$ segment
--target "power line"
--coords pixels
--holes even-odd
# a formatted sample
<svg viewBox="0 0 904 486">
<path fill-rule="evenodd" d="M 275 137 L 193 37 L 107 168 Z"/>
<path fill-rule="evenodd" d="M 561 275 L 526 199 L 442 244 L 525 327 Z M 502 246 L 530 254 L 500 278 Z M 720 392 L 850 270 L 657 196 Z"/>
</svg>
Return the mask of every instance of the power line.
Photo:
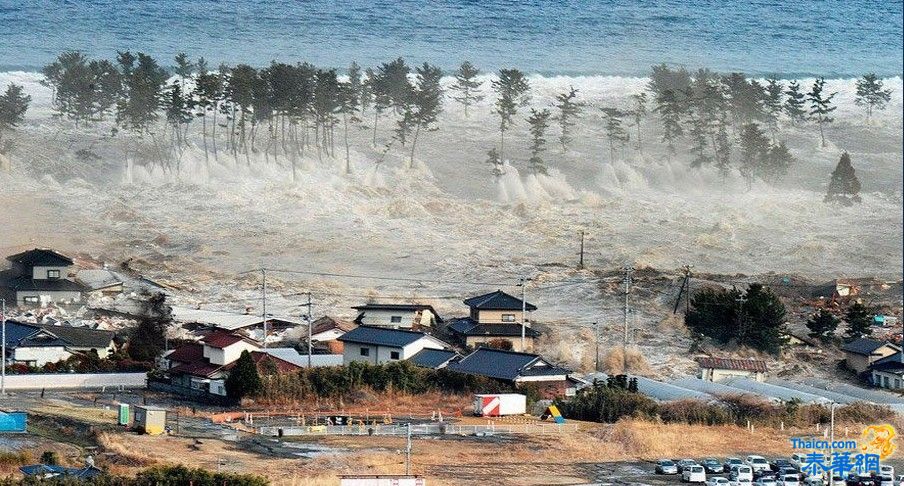
<svg viewBox="0 0 904 486">
<path fill-rule="evenodd" d="M 263 271 L 274 273 L 280 273 L 319 276 L 343 278 L 354 278 L 378 280 L 389 281 L 399 281 L 420 283 L 424 282 L 429 283 L 469 285 L 504 286 L 509 287 L 518 285 L 516 281 L 502 282 L 473 281 L 461 280 L 443 280 L 424 278 L 391 277 L 359 274 L 351 274 L 295 270 L 291 270 L 268 268 L 260 268 L 247 271 L 239 272 L 240 275 Z"/>
</svg>

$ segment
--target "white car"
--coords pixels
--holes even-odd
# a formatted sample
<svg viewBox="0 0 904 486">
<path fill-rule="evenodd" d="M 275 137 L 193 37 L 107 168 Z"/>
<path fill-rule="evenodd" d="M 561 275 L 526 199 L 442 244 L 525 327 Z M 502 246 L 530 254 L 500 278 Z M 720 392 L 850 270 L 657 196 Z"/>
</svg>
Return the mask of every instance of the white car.
<svg viewBox="0 0 904 486">
<path fill-rule="evenodd" d="M 755 486 L 777 486 L 777 483 L 774 477 L 769 476 L 765 476 L 760 478 L 755 482 Z"/>
<path fill-rule="evenodd" d="M 753 482 L 753 471 L 751 467 L 746 465 L 736 465 L 732 467 L 728 478 L 742 481 Z"/>
<path fill-rule="evenodd" d="M 894 477 L 891 475 L 885 474 L 881 474 L 875 478 L 874 483 L 877 486 L 895 486 Z"/>
<path fill-rule="evenodd" d="M 888 475 L 894 478 L 895 474 L 895 470 L 894 466 L 888 465 L 880 465 L 880 468 L 879 473 L 882 475 Z"/>
<path fill-rule="evenodd" d="M 761 471 L 767 471 L 771 469 L 769 464 L 764 457 L 756 455 L 750 455 L 745 458 L 744 463 L 751 468 L 754 473 Z"/>
<path fill-rule="evenodd" d="M 795 475 L 786 474 L 779 477 L 777 483 L 778 486 L 800 486 L 799 476 Z"/>
<path fill-rule="evenodd" d="M 737 478 L 733 479 L 729 479 L 729 486 L 753 486 L 753 483 L 748 479 Z"/>
<path fill-rule="evenodd" d="M 727 478 L 716 476 L 712 476 L 706 480 L 706 486 L 729 486 L 729 482 Z"/>
<path fill-rule="evenodd" d="M 683 469 L 682 476 L 682 481 L 686 482 L 701 483 L 706 483 L 706 475 L 703 466 L 697 465 L 691 465 Z"/>
</svg>

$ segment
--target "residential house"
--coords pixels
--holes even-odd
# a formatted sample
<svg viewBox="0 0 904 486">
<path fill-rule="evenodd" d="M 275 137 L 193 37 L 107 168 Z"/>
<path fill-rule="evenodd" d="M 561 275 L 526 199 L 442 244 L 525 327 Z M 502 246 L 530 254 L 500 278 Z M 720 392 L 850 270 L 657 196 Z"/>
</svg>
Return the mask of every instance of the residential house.
<svg viewBox="0 0 904 486">
<path fill-rule="evenodd" d="M 343 343 L 337 339 L 358 326 L 355 323 L 327 316 L 324 316 L 311 323 L 311 339 L 312 343 L 315 347 L 328 350 L 329 353 L 341 354 L 343 350 Z"/>
<path fill-rule="evenodd" d="M 106 268 L 98 269 L 80 269 L 76 275 L 76 281 L 83 285 L 86 293 L 90 295 L 111 297 L 119 294 L 124 291 L 124 283 L 122 278 L 115 272 Z"/>
<path fill-rule="evenodd" d="M 259 314 L 241 313 L 198 309 L 189 307 L 173 306 L 171 312 L 173 321 L 187 328 L 194 329 L 210 329 L 232 333 L 240 331 L 253 336 L 259 340 L 263 340 L 264 317 Z M 268 316 L 266 320 L 268 336 L 304 324 L 300 318 L 284 316 Z"/>
<path fill-rule="evenodd" d="M 901 351 L 900 347 L 894 344 L 868 338 L 859 338 L 840 346 L 845 358 L 845 362 L 848 368 L 859 374 L 867 372 L 871 364 L 878 360 L 894 354 Z"/>
<path fill-rule="evenodd" d="M 450 363 L 462 357 L 453 350 L 425 348 L 420 351 L 408 359 L 409 362 L 420 367 L 435 369 L 440 369 L 446 367 Z"/>
<path fill-rule="evenodd" d="M 355 361 L 373 364 L 381 364 L 392 361 L 407 360 L 425 348 L 438 349 L 445 349 L 449 347 L 437 338 L 418 331 L 361 325 L 337 339 L 344 343 L 343 362 L 347 365 Z"/>
<path fill-rule="evenodd" d="M 904 389 L 904 353 L 898 352 L 875 361 L 869 367 L 870 378 L 873 385 L 879 387 L 888 389 L 899 390 Z"/>
<path fill-rule="evenodd" d="M 432 306 L 420 304 L 382 304 L 372 303 L 353 307 L 358 313 L 354 323 L 371 326 L 380 326 L 401 329 L 414 329 L 434 326 L 443 321 Z"/>
<path fill-rule="evenodd" d="M 275 348 L 269 347 L 261 350 L 262 353 L 268 354 L 302 368 L 308 367 L 309 361 L 309 356 L 306 354 L 302 354 L 294 348 Z M 310 356 L 310 367 L 318 367 L 343 366 L 343 354 L 313 354 Z"/>
<path fill-rule="evenodd" d="M 13 362 L 37 367 L 67 359 L 75 354 L 94 354 L 103 360 L 115 351 L 114 333 L 110 331 L 97 330 L 81 327 L 43 325 L 6 321 L 6 339 L 8 358 Z"/>
<path fill-rule="evenodd" d="M 752 379 L 759 382 L 765 381 L 765 377 L 768 369 L 765 361 L 754 359 L 741 359 L 708 357 L 704 357 L 697 360 L 700 367 L 699 378 L 706 381 L 717 382 L 729 378 L 741 377 Z"/>
<path fill-rule="evenodd" d="M 540 356 L 535 354 L 489 348 L 485 347 L 479 347 L 470 354 L 455 362 L 450 363 L 446 368 L 451 371 L 487 377 L 503 381 L 511 384 L 515 387 L 528 385 L 537 387 L 541 397 L 548 399 L 574 395 L 577 385 L 582 382 L 571 375 L 571 371 L 554 365 Z"/>
<path fill-rule="evenodd" d="M 452 320 L 447 327 L 447 331 L 464 345 L 472 349 L 499 340 L 506 341 L 511 344 L 513 351 L 528 351 L 533 349 L 534 340 L 541 334 L 530 327 L 528 316 L 525 316 L 523 310 L 531 312 L 537 309 L 533 304 L 523 302 L 519 299 L 498 289 L 497 291 L 467 299 L 462 302 L 470 308 L 469 316 Z M 522 332 L 524 336 L 524 345 L 523 350 L 521 343 Z"/>
<path fill-rule="evenodd" d="M 72 478 L 80 480 L 88 480 L 96 478 L 105 474 L 102 470 L 90 464 L 80 468 L 73 468 L 55 465 L 39 464 L 22 466 L 19 468 L 24 476 L 29 477 L 42 479 L 63 478 Z"/>
<path fill-rule="evenodd" d="M 24 307 L 35 307 L 53 303 L 60 304 L 73 304 L 82 302 L 85 286 L 71 279 L 74 269 L 74 263 L 71 258 L 53 250 L 37 248 L 6 257 L 12 267 L 0 273 L 0 295 L 8 302 Z"/>
</svg>

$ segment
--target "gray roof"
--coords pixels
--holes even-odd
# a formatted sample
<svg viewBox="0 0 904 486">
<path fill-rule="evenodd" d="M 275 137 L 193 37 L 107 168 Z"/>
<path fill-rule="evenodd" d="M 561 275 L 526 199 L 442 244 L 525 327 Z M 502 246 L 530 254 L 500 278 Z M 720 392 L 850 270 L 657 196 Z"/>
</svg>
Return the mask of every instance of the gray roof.
<svg viewBox="0 0 904 486">
<path fill-rule="evenodd" d="M 469 318 L 460 318 L 454 320 L 448 327 L 452 332 L 466 336 L 503 336 L 507 337 L 520 336 L 522 331 L 522 325 L 517 323 L 503 323 L 481 324 Z M 538 337 L 541 333 L 529 327 L 525 327 L 525 336 L 530 337 Z"/>
<path fill-rule="evenodd" d="M 16 254 L 8 256 L 7 260 L 27 266 L 69 266 L 73 265 L 73 260 L 67 256 L 53 250 L 44 248 L 37 248 Z"/>
<path fill-rule="evenodd" d="M 868 356 L 879 348 L 889 343 L 868 338 L 859 338 L 844 344 L 840 347 L 844 351 L 856 354 Z"/>
<path fill-rule="evenodd" d="M 532 376 L 570 374 L 569 370 L 553 366 L 538 355 L 534 354 L 480 347 L 467 356 L 456 362 L 449 365 L 447 369 L 454 371 L 510 381 L 513 381 L 522 376 Z"/>
<path fill-rule="evenodd" d="M 456 352 L 448 350 L 441 350 L 428 348 L 424 348 L 406 361 L 408 361 L 417 366 L 435 369 L 439 368 L 446 364 L 451 360 L 461 356 Z"/>
<path fill-rule="evenodd" d="M 74 347 L 97 348 L 107 348 L 115 335 L 112 331 L 91 329 L 84 327 L 56 326 L 52 326 L 42 325 L 42 329 L 51 333 L 59 338 L 70 346 Z"/>
<path fill-rule="evenodd" d="M 360 326 L 346 333 L 338 338 L 339 341 L 384 346 L 399 347 L 403 347 L 429 336 L 422 332 L 371 326 Z"/>
<path fill-rule="evenodd" d="M 497 291 L 474 297 L 469 298 L 463 301 L 467 306 L 481 310 L 522 310 L 522 300 L 515 297 L 500 290 Z M 533 311 L 538 308 L 532 304 L 524 303 L 526 310 Z"/>
<path fill-rule="evenodd" d="M 259 351 L 273 356 L 300 367 L 308 367 L 308 355 L 299 353 L 295 348 L 266 348 Z M 324 355 L 313 354 L 311 357 L 311 367 L 341 366 L 343 363 L 343 355 L 339 354 L 322 354 Z"/>
<path fill-rule="evenodd" d="M 13 347 L 19 347 L 62 346 L 80 348 L 105 348 L 109 346 L 115 334 L 111 331 L 98 330 L 81 327 L 42 325 L 7 321 L 6 336 L 7 345 Z"/>
<path fill-rule="evenodd" d="M 81 269 L 76 275 L 76 280 L 91 290 L 99 290 L 119 285 L 123 285 L 123 281 L 112 271 L 107 269 Z"/>
</svg>

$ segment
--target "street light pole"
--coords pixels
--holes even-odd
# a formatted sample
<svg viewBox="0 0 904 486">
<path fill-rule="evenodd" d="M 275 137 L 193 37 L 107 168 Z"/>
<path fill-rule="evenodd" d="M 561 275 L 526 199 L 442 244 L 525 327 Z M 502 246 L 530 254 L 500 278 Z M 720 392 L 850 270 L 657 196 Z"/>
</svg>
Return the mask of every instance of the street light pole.
<svg viewBox="0 0 904 486">
<path fill-rule="evenodd" d="M 834 442 L 834 433 L 835 411 L 836 403 L 833 401 L 830 406 L 830 457 L 834 457 L 834 452 L 833 448 Z M 827 471 L 830 476 L 829 482 L 829 486 L 834 486 L 834 474 L 832 469 Z"/>
<path fill-rule="evenodd" d="M 0 364 L 0 382 L 0 396 L 5 396 L 6 394 L 5 386 L 6 366 L 6 303 L 5 299 L 0 299 L 0 309 L 2 309 L 2 316 L 0 316 L 2 320 L 2 360 L 2 364 Z"/>
</svg>

